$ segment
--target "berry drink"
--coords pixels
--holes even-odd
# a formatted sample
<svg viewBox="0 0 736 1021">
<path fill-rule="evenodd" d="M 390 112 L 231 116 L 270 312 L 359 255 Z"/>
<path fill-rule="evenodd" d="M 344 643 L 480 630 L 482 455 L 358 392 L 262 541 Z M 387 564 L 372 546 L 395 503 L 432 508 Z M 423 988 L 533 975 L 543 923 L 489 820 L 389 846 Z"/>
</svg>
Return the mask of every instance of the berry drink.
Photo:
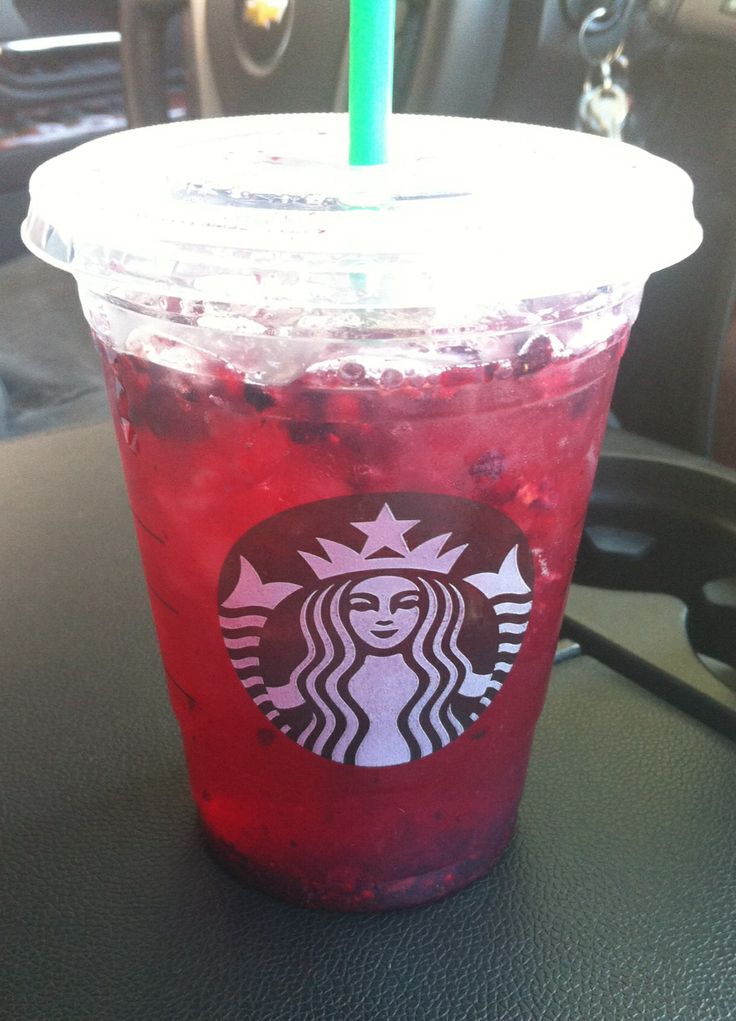
<svg viewBox="0 0 736 1021">
<path fill-rule="evenodd" d="M 143 317 L 118 314 L 117 336 L 97 334 L 171 698 L 181 728 L 193 794 L 210 844 L 219 858 L 247 880 L 301 904 L 367 912 L 440 898 L 486 873 L 512 835 L 535 723 L 540 712 L 617 367 L 633 311 L 631 299 L 601 295 L 563 302 L 520 328 L 521 316 L 491 320 L 455 336 L 414 336 L 408 346 L 433 350 L 423 361 L 392 358 L 392 337 L 380 338 L 388 353 L 375 357 L 375 337 L 321 338 L 319 362 L 288 381 L 256 384 L 265 355 L 242 367 L 179 345 L 174 324 L 129 327 Z M 86 298 L 91 321 L 104 321 L 104 303 Z M 483 359 L 481 351 L 517 351 L 506 358 Z"/>
<path fill-rule="evenodd" d="M 99 345 L 170 694 L 182 734 L 192 791 L 209 846 L 220 861 L 249 882 L 301 905 L 371 912 L 432 901 L 482 876 L 502 853 L 513 833 L 535 725 L 541 709 L 618 363 L 648 274 L 691 253 L 701 236 L 692 214 L 692 184 L 682 171 L 632 147 L 569 132 L 474 119 L 398 116 L 392 119 L 391 160 L 382 167 L 348 167 L 348 122 L 339 114 L 207 119 L 126 132 L 81 146 L 35 171 L 24 238 L 35 254 L 74 273 L 88 321 Z"/>
</svg>

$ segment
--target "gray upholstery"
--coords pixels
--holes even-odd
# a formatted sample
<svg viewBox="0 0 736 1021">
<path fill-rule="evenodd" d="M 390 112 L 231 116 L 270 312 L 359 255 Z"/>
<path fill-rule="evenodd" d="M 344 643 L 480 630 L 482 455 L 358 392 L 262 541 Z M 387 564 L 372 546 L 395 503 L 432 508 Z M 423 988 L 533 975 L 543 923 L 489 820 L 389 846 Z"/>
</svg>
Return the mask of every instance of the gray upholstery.
<svg viewBox="0 0 736 1021">
<path fill-rule="evenodd" d="M 0 439 L 63 426 L 100 421 L 107 412 L 101 372 L 87 326 L 80 310 L 75 283 L 69 274 L 51 268 L 28 254 L 0 266 L 0 289 L 2 313 L 0 320 Z"/>
</svg>

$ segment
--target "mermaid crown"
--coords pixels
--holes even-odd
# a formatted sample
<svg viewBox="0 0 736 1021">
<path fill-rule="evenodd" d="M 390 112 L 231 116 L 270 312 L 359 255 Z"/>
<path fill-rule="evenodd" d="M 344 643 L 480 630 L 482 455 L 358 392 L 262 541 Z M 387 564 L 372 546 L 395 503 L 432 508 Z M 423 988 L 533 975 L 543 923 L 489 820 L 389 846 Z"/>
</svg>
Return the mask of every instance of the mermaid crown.
<svg viewBox="0 0 736 1021">
<path fill-rule="evenodd" d="M 299 553 L 312 569 L 317 577 L 322 580 L 340 575 L 381 570 L 388 570 L 412 568 L 447 575 L 468 545 L 464 544 L 443 552 L 443 548 L 452 533 L 446 533 L 429 539 L 410 550 L 404 534 L 418 524 L 419 520 L 397 520 L 387 503 L 374 520 L 365 522 L 351 522 L 352 526 L 366 534 L 366 541 L 360 550 L 329 539 L 317 538 L 327 557 L 300 551 Z M 387 556 L 384 551 L 396 554 Z"/>
</svg>

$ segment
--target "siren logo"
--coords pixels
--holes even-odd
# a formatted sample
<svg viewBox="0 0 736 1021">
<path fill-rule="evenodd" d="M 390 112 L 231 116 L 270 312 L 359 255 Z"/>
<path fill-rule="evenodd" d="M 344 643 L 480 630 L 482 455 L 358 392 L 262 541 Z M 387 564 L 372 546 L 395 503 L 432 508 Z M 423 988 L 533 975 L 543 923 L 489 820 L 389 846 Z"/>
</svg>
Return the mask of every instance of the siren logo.
<svg viewBox="0 0 736 1021">
<path fill-rule="evenodd" d="M 531 556 L 523 533 L 502 513 L 470 501 L 444 495 L 389 493 L 336 498 L 294 508 L 257 525 L 235 544 L 224 564 L 220 581 L 220 623 L 227 652 L 247 694 L 273 725 L 305 749 L 337 762 L 362 766 L 396 765 L 424 757 L 454 741 L 485 712 L 511 673 L 526 632 L 534 598 Z"/>
</svg>

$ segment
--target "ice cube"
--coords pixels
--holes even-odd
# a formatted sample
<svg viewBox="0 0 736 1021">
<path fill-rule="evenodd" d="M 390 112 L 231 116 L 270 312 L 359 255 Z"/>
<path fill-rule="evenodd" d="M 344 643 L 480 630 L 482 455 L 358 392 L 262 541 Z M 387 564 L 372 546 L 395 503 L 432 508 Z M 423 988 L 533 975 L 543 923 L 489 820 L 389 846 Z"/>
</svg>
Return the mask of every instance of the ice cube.
<svg viewBox="0 0 736 1021">
<path fill-rule="evenodd" d="M 125 348 L 127 353 L 163 367 L 190 373 L 201 374 L 206 372 L 209 359 L 205 353 L 173 335 L 168 330 L 165 335 L 159 328 L 146 326 L 135 328 L 128 336 Z"/>
<path fill-rule="evenodd" d="M 361 317 L 354 312 L 346 311 L 341 311 L 332 315 L 318 314 L 306 314 L 300 317 L 297 324 L 300 331 L 307 333 L 325 335 L 352 329 L 359 329 L 362 324 Z"/>
<path fill-rule="evenodd" d="M 268 327 L 254 319 L 234 315 L 230 316 L 219 313 L 213 313 L 206 310 L 199 317 L 198 324 L 200 328 L 226 331 L 232 334 L 256 337 L 266 334 Z"/>
</svg>

